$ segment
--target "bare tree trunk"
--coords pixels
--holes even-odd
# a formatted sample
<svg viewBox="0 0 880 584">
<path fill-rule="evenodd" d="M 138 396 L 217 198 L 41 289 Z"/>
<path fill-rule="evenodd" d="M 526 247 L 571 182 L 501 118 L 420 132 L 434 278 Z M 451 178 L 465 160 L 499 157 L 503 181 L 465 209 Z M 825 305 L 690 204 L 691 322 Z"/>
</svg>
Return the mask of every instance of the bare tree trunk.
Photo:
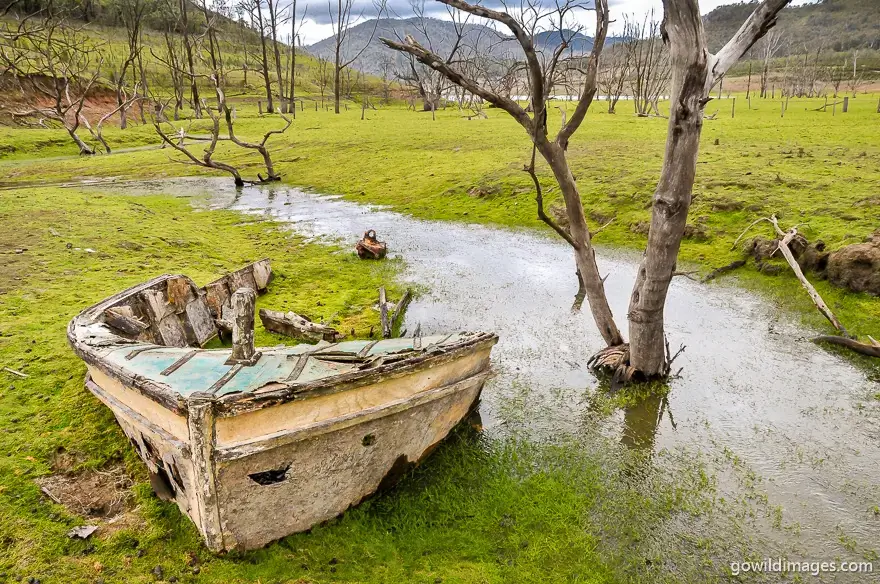
<svg viewBox="0 0 880 584">
<path fill-rule="evenodd" d="M 257 13 L 261 44 L 262 56 L 262 70 L 267 98 L 267 113 L 274 113 L 273 99 L 272 92 L 271 81 L 268 68 L 268 56 L 266 44 L 265 24 L 259 2 L 256 7 L 256 13 Z"/>
<path fill-rule="evenodd" d="M 775 16 L 789 0 L 765 0 L 754 12 L 736 35 L 712 59 L 712 78 L 705 37 L 697 3 L 691 0 L 664 0 L 665 15 L 664 26 L 670 47 L 673 74 L 670 113 L 664 161 L 659 182 L 653 198 L 652 215 L 646 251 L 639 268 L 629 307 L 630 365 L 648 377 L 668 374 L 663 320 L 665 300 L 674 271 L 692 197 L 704 109 L 711 87 L 775 22 Z"/>
<path fill-rule="evenodd" d="M 65 127 L 69 134 L 80 150 L 80 155 L 91 155 L 95 154 L 94 149 L 83 141 L 78 135 L 75 128 Z"/>
<path fill-rule="evenodd" d="M 334 112 L 338 115 L 340 112 L 341 72 L 340 61 L 341 63 L 341 48 L 339 43 L 336 44 L 335 55 L 334 80 Z"/>
<path fill-rule="evenodd" d="M 275 66 L 279 90 L 279 97 L 281 104 L 281 109 L 282 113 L 287 113 L 287 107 L 285 103 L 285 90 L 283 78 L 279 44 L 277 38 L 278 14 L 278 0 L 269 0 L 268 4 L 270 17 L 271 35 L 275 61 Z"/>
<path fill-rule="evenodd" d="M 187 6 L 189 0 L 180 0 L 180 22 L 187 59 L 188 71 L 190 79 L 192 105 L 196 118 L 201 118 L 201 106 L 195 72 L 192 45 L 192 40 L 189 33 L 189 28 Z"/>
<path fill-rule="evenodd" d="M 629 307 L 630 357 L 632 366 L 648 376 L 665 374 L 666 362 L 664 335 L 664 308 L 669 285 L 676 267 L 677 258 L 687 219 L 698 157 L 708 66 L 703 29 L 696 3 L 666 0 L 665 27 L 675 27 L 669 37 L 673 74 L 671 107 L 664 161 L 659 182 L 653 198 L 652 216 L 646 251 L 639 268 Z"/>
<path fill-rule="evenodd" d="M 289 92 L 288 92 L 290 107 L 290 112 L 295 120 L 296 116 L 295 95 L 296 60 L 296 42 L 297 38 L 296 21 L 296 0 L 293 0 L 291 7 L 291 16 L 292 28 L 290 52 Z"/>
<path fill-rule="evenodd" d="M 538 149 L 551 168 L 563 194 L 568 219 L 571 238 L 574 243 L 575 259 L 581 283 L 584 287 L 593 318 L 605 342 L 610 346 L 622 344 L 624 340 L 616 325 L 605 294 L 604 283 L 599 273 L 581 200 L 574 177 L 571 173 L 564 151 L 556 144 L 539 139 Z"/>
</svg>

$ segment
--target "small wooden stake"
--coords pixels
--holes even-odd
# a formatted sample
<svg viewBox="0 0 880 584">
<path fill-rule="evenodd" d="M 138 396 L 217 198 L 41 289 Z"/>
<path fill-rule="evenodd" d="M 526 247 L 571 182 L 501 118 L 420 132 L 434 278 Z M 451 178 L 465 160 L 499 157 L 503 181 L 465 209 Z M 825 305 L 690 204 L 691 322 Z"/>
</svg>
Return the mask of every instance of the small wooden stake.
<svg viewBox="0 0 880 584">
<path fill-rule="evenodd" d="M 258 106 L 259 114 L 262 115 L 263 113 L 262 102 L 260 101 L 258 101 Z"/>
<path fill-rule="evenodd" d="M 848 96 L 843 98 L 843 113 L 847 113 L 848 111 L 849 98 Z"/>
<path fill-rule="evenodd" d="M 231 305 L 233 313 L 233 324 L 232 335 L 233 349 L 227 364 L 243 364 L 252 365 L 260 359 L 260 353 L 256 352 L 254 344 L 254 329 L 256 292 L 249 288 L 240 288 L 233 293 L 231 300 Z"/>
<path fill-rule="evenodd" d="M 731 117 L 734 118 L 735 116 L 735 111 L 736 97 L 733 97 L 732 102 Z"/>
<path fill-rule="evenodd" d="M 389 318 L 386 294 L 386 291 L 384 287 L 379 287 L 379 294 L 380 323 L 381 325 L 383 338 L 391 338 L 391 322 Z"/>
</svg>

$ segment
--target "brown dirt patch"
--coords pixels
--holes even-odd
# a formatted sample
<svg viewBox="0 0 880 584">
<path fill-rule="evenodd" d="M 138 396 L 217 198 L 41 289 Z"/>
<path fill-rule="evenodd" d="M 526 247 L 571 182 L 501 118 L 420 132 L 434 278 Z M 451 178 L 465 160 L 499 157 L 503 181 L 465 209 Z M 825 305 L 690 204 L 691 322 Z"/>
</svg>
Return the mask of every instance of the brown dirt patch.
<svg viewBox="0 0 880 584">
<path fill-rule="evenodd" d="M 118 516 L 129 508 L 132 501 L 131 489 L 133 481 L 121 464 L 117 464 L 98 470 L 91 469 L 76 473 L 62 473 L 40 478 L 36 481 L 45 495 L 55 502 L 64 506 L 72 513 L 89 518 L 109 518 Z"/>
</svg>

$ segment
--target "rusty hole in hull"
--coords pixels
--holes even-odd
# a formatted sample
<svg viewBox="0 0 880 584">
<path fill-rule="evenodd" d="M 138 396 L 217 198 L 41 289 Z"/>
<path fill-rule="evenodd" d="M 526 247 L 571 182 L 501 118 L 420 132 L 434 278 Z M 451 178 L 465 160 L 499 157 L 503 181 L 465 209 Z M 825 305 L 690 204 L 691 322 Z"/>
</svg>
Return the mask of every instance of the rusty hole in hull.
<svg viewBox="0 0 880 584">
<path fill-rule="evenodd" d="M 277 469 L 272 469 L 255 473 L 249 474 L 248 477 L 259 485 L 270 485 L 282 482 L 287 479 L 287 473 L 290 468 L 290 464 Z"/>
</svg>

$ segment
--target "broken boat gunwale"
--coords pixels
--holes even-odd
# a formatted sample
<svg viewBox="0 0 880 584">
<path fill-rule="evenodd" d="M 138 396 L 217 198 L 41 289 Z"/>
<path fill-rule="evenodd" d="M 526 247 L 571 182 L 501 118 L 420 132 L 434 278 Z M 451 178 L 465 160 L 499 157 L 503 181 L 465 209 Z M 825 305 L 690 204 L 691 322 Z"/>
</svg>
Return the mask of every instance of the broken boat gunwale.
<svg viewBox="0 0 880 584">
<path fill-rule="evenodd" d="M 472 333 L 472 337 L 453 344 L 434 347 L 429 343 L 422 348 L 407 350 L 416 354 L 393 362 L 303 382 L 272 381 L 248 391 L 216 395 L 201 390 L 184 396 L 169 386 L 145 376 L 131 373 L 108 362 L 98 354 L 99 348 L 130 346 L 133 351 L 171 348 L 163 345 L 132 340 L 116 334 L 98 317 L 108 308 L 125 299 L 173 278 L 187 278 L 176 274 L 163 274 L 141 284 L 126 289 L 83 310 L 70 321 L 67 328 L 68 342 L 72 349 L 83 361 L 120 380 L 146 397 L 179 414 L 187 414 L 191 402 L 212 401 L 216 416 L 227 417 L 293 401 L 335 393 L 401 377 L 458 359 L 464 354 L 492 346 L 499 340 L 497 334 L 484 332 Z M 78 338 L 76 332 L 79 327 L 96 326 L 102 327 L 103 337 L 94 344 Z M 316 356 L 335 345 L 315 345 L 313 350 L 302 352 L 299 356 Z M 215 349 L 189 348 L 198 353 L 229 353 L 227 348 Z M 262 388 L 277 386 L 267 391 Z"/>
</svg>

